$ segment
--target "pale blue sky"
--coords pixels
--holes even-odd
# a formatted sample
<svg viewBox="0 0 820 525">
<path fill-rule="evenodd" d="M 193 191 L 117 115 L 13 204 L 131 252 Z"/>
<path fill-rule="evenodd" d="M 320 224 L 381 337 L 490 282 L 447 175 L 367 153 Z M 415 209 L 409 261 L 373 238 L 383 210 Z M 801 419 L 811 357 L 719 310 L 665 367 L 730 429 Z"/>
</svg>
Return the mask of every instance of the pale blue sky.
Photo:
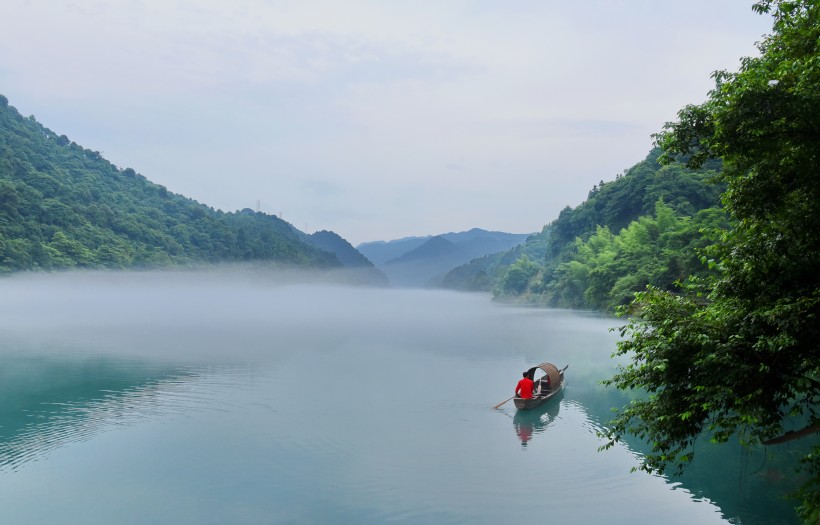
<svg viewBox="0 0 820 525">
<path fill-rule="evenodd" d="M 253 0 L 3 0 L 0 10 L 0 90 L 19 111 L 105 157 L 121 168 L 130 167 L 171 190 L 227 212 L 247 207 L 278 214 L 302 230 L 332 229 L 353 243 L 481 228 L 519 233 L 538 231 L 565 207 L 579 205 L 595 183 L 607 181 L 644 158 L 651 147 L 651 136 L 685 104 L 702 102 L 712 85 L 711 71 L 737 68 L 740 57 L 755 54 L 754 42 L 771 28 L 770 17 L 753 14 L 750 0 L 407 1 Z"/>
</svg>

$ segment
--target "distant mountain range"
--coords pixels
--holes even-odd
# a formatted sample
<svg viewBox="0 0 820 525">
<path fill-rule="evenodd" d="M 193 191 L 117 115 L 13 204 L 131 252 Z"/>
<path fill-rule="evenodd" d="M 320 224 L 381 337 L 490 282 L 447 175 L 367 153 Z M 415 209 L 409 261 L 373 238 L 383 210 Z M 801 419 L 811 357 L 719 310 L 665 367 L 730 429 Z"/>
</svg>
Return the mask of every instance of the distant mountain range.
<svg viewBox="0 0 820 525">
<path fill-rule="evenodd" d="M 525 242 L 531 234 L 517 234 L 489 231 L 475 228 L 464 232 L 452 232 L 433 236 L 400 238 L 396 240 L 362 243 L 355 248 L 371 261 L 387 275 L 390 285 L 401 287 L 435 287 L 440 285 L 445 275 L 451 270 L 476 258 L 494 253 L 507 251 L 516 246 Z"/>
</svg>

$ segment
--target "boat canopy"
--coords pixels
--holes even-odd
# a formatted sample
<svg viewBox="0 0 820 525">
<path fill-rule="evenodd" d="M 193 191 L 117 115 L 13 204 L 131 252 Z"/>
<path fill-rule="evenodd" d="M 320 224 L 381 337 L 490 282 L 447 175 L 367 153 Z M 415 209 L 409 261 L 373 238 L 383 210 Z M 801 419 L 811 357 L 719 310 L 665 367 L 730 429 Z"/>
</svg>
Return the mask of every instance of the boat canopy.
<svg viewBox="0 0 820 525">
<path fill-rule="evenodd" d="M 549 379 L 550 386 L 554 389 L 561 384 L 561 376 L 557 367 L 551 363 L 544 362 L 528 370 L 527 375 L 531 380 L 535 380 L 535 371 L 541 369 Z"/>
</svg>

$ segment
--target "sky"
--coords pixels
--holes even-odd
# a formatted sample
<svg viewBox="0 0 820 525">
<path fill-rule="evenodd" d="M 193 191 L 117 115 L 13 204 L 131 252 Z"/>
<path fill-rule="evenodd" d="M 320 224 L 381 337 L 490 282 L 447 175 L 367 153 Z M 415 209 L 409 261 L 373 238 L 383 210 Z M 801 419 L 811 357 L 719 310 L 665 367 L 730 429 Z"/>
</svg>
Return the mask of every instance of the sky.
<svg viewBox="0 0 820 525">
<path fill-rule="evenodd" d="M 609 181 L 647 156 L 655 134 L 685 105 L 703 102 L 713 85 L 710 75 L 715 70 L 737 70 L 741 57 L 757 54 L 754 44 L 771 29 L 771 17 L 752 12 L 752 0 L 393 0 L 0 0 L 0 93 L 25 116 L 32 115 L 47 128 L 99 153 L 121 169 L 130 167 L 157 184 L 225 212 L 248 208 L 279 216 L 303 231 L 333 230 L 353 244 L 482 228 L 513 233 L 538 232 L 567 206 L 578 206 L 599 181 Z"/>
</svg>

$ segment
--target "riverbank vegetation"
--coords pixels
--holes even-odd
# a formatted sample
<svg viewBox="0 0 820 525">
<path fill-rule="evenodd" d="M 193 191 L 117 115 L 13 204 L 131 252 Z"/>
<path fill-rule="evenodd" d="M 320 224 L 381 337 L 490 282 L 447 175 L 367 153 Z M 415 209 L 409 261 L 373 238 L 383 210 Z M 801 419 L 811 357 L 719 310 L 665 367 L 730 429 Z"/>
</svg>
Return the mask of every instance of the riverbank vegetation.
<svg viewBox="0 0 820 525">
<path fill-rule="evenodd" d="M 760 56 L 743 59 L 738 73 L 715 72 L 715 86 L 706 102 L 681 109 L 678 121 L 667 124 L 657 138 L 667 161 L 682 160 L 692 169 L 703 165 L 708 159 L 721 158 L 725 164 L 719 178 L 728 187 L 722 198 L 732 226 L 703 251 L 712 273 L 688 278 L 672 291 L 652 284 L 621 312 L 630 316 L 617 352 L 631 359 L 608 384 L 623 389 L 641 389 L 649 394 L 618 411 L 606 434 L 610 446 L 629 433 L 645 438 L 653 447 L 640 464 L 646 470 L 680 469 L 693 460 L 695 441 L 704 437 L 720 443 L 738 435 L 745 445 L 789 446 L 803 453 L 803 481 L 798 512 L 806 523 L 820 523 L 820 294 L 820 34 L 820 4 L 814 1 L 764 0 L 753 5 L 756 12 L 773 14 L 773 32 L 759 44 Z"/>
</svg>

